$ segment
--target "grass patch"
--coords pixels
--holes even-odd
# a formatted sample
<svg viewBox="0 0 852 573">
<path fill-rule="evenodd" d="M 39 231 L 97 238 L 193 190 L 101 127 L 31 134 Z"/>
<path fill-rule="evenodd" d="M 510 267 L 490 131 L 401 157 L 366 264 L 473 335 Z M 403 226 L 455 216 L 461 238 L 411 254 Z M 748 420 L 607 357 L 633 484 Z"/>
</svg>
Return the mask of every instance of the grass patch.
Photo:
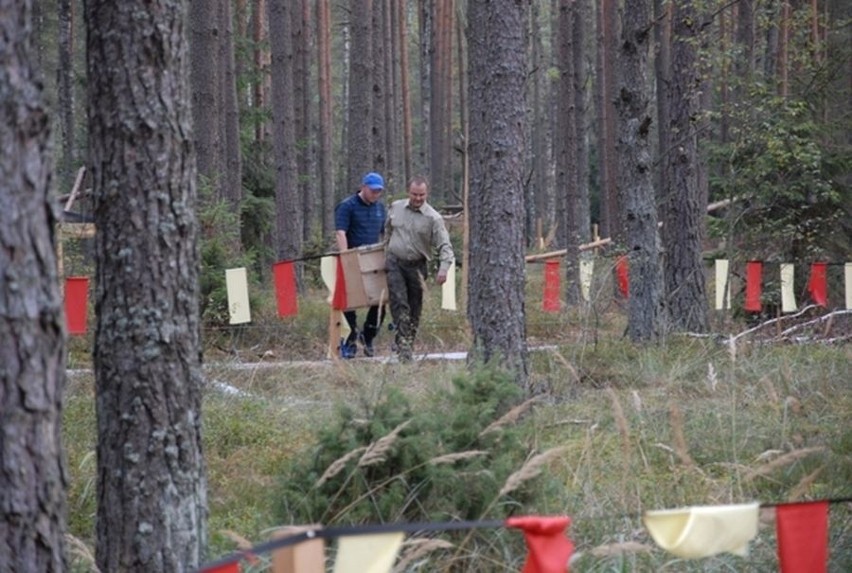
<svg viewBox="0 0 852 573">
<path fill-rule="evenodd" d="M 690 505 L 852 496 L 852 396 L 849 392 L 850 346 L 740 346 L 734 359 L 725 346 L 711 340 L 674 337 L 659 346 L 636 346 L 623 339 L 623 316 L 612 307 L 544 315 L 528 304 L 530 344 L 554 345 L 530 354 L 533 385 L 545 391 L 541 399 L 505 426 L 512 431 L 483 440 L 478 435 L 517 404 L 486 391 L 481 401 L 461 399 L 454 381 L 468 372 L 462 362 L 421 361 L 406 365 L 361 360 L 341 363 L 325 361 L 327 310 L 321 293 L 301 299 L 299 321 L 274 319 L 272 311 L 257 311 L 253 329 L 205 331 L 206 390 L 204 396 L 204 445 L 209 478 L 210 556 L 222 555 L 236 547 L 231 531 L 256 543 L 267 538 L 270 529 L 288 522 L 322 518 L 326 523 L 423 518 L 497 517 L 511 513 L 569 514 L 574 520 L 570 531 L 578 552 L 572 571 L 777 571 L 774 523 L 764 521 L 747 559 L 728 555 L 687 563 L 656 549 L 641 524 L 641 511 Z M 66 387 L 64 435 L 70 476 L 69 531 L 88 546 L 93 547 L 95 448 L 94 392 L 91 374 L 74 374 Z M 472 537 L 445 536 L 454 547 L 439 547 L 412 563 L 410 570 L 518 571 L 525 552 L 517 532 L 490 530 Z M 463 316 L 440 310 L 439 289 L 429 291 L 420 350 L 462 350 L 468 342 Z M 334 461 L 391 433 L 407 419 L 416 419 L 399 433 L 386 458 L 355 476 L 355 458 L 319 493 L 313 486 Z M 852 571 L 852 515 L 847 504 L 831 507 L 829 571 Z M 439 456 L 481 450 L 489 453 L 451 462 L 427 473 L 425 485 L 410 490 L 395 476 L 412 477 L 415 467 Z M 510 476 L 536 455 L 558 448 L 542 467 L 542 474 L 504 496 L 498 494 Z M 355 505 L 326 511 L 319 508 L 321 500 L 349 487 Z M 463 495 L 472 484 L 484 490 L 475 508 Z M 388 354 L 391 337 L 385 330 L 377 341 L 380 354 Z M 293 508 L 306 498 L 313 509 L 303 514 Z M 74 367 L 86 366 L 82 351 L 77 352 Z M 445 491 L 435 481 L 457 485 Z"/>
</svg>

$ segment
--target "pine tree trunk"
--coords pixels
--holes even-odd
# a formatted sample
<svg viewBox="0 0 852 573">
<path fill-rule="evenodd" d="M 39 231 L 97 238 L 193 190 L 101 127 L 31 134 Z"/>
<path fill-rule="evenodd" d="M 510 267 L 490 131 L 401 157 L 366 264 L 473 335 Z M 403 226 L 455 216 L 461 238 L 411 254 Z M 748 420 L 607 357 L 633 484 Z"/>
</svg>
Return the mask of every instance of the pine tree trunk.
<svg viewBox="0 0 852 573">
<path fill-rule="evenodd" d="M 320 190 L 322 202 L 322 236 L 329 239 L 334 234 L 334 222 L 333 215 L 335 201 L 334 184 L 333 141 L 333 105 L 331 85 L 331 39 L 330 0 L 318 0 L 316 13 L 317 23 L 318 82 L 319 100 L 319 152 L 318 157 Z"/>
<path fill-rule="evenodd" d="M 58 286 L 53 227 L 56 223 L 50 197 L 49 118 L 42 103 L 41 87 L 34 71 L 32 0 L 0 0 L 0 136 L 0 278 L 0 461 L 0 569 L 21 573 L 64 572 L 67 567 L 65 552 L 65 490 L 67 484 L 61 449 L 61 413 L 66 353 L 62 301 Z"/>
<path fill-rule="evenodd" d="M 472 357 L 485 361 L 496 361 L 513 371 L 519 384 L 526 386 L 528 374 L 524 300 L 525 265 L 523 235 L 523 163 L 525 110 L 524 93 L 525 71 L 524 33 L 526 8 L 515 0 L 473 1 L 468 4 L 470 139 L 471 186 L 470 191 L 470 226 L 471 232 L 469 316 L 473 333 Z"/>
<path fill-rule="evenodd" d="M 240 136 L 240 116 L 237 98 L 237 80 L 233 18 L 230 0 L 223 0 L 220 9 L 219 39 L 221 95 L 221 118 L 220 135 L 223 173 L 221 179 L 221 199 L 227 202 L 232 212 L 239 214 L 243 198 L 242 185 L 242 160 Z M 239 229 L 235 229 L 234 235 L 236 242 L 232 247 L 235 254 L 242 251 Z M 240 218 L 236 216 L 236 224 L 240 226 Z"/>
<path fill-rule="evenodd" d="M 219 179 L 222 172 L 222 144 L 220 127 L 223 123 L 220 113 L 221 101 L 219 54 L 219 2 L 189 2 L 189 16 L 190 74 L 192 89 L 192 109 L 198 174 L 207 180 L 217 195 L 219 188 Z"/>
<path fill-rule="evenodd" d="M 371 87 L 370 115 L 371 113 L 372 159 L 369 170 L 374 170 L 386 175 L 389 167 L 387 149 L 386 101 L 389 96 L 385 64 L 387 48 L 385 41 L 384 27 L 385 21 L 384 14 L 385 4 L 384 0 L 373 0 L 371 16 L 371 45 L 372 49 L 371 66 L 371 73 L 362 80 Z"/>
<path fill-rule="evenodd" d="M 189 87 L 186 75 L 189 55 L 185 36 L 186 4 L 178 0 L 132 1 L 93 0 L 86 4 L 91 168 L 95 203 L 96 241 L 96 329 L 94 351 L 98 445 L 97 565 L 101 571 L 169 572 L 194 570 L 203 556 L 206 539 L 206 484 L 201 441 L 201 384 L 198 268 L 195 169 Z"/>
<path fill-rule="evenodd" d="M 657 215 L 652 173 L 651 144 L 651 115 L 647 83 L 648 69 L 647 55 L 650 36 L 648 25 L 651 13 L 648 0 L 626 0 L 622 28 L 622 38 L 619 43 L 618 94 L 617 107 L 619 114 L 619 186 L 625 215 L 626 245 L 629 257 L 630 289 L 628 300 L 628 335 L 634 342 L 655 340 L 663 335 L 662 278 L 658 249 Z"/>
<path fill-rule="evenodd" d="M 73 29 L 74 25 L 73 0 L 58 0 L 59 24 L 57 84 L 57 109 L 60 114 L 62 160 L 58 170 L 59 182 L 62 190 L 70 190 L 73 185 L 74 177 L 74 168 L 76 159 L 75 150 L 74 100 L 73 81 L 74 76 L 73 63 L 74 41 Z"/>
<path fill-rule="evenodd" d="M 346 127 L 347 138 L 346 147 L 347 174 L 346 185 L 347 193 L 356 190 L 365 172 L 375 169 L 371 135 L 372 119 L 372 45 L 373 41 L 371 24 L 372 0 L 351 0 L 350 35 L 350 60 L 348 93 L 348 119 Z"/>
<path fill-rule="evenodd" d="M 409 80 L 408 31 L 406 13 L 406 8 L 404 0 L 399 0 L 397 4 L 397 27 L 399 36 L 398 41 L 400 48 L 400 67 L 402 110 L 402 131 L 403 151 L 404 181 L 406 185 L 413 175 L 412 168 L 413 140 L 411 109 L 411 101 L 409 85 Z"/>
<path fill-rule="evenodd" d="M 300 0 L 294 3 L 293 12 L 294 82 L 294 102 L 295 138 L 297 150 L 297 182 L 299 195 L 303 206 L 302 220 L 303 226 L 302 235 L 305 243 L 311 239 L 315 225 L 316 212 L 318 199 L 315 186 L 315 179 L 312 175 L 313 171 L 314 144 L 313 135 L 316 131 L 316 126 L 312 124 L 312 100 L 314 95 L 312 86 L 311 61 L 312 52 L 311 13 L 312 0 Z"/>
<path fill-rule="evenodd" d="M 668 101 L 672 143 L 664 158 L 669 179 L 663 195 L 663 240 L 665 252 L 665 292 L 670 327 L 676 331 L 705 332 L 708 328 L 707 305 L 704 276 L 701 255 L 701 244 L 706 204 L 702 204 L 698 175 L 697 137 L 695 120 L 699 110 L 698 90 L 700 83 L 697 56 L 697 44 L 700 23 L 692 0 L 676 4 L 674 9 L 672 34 L 670 87 Z"/>
<path fill-rule="evenodd" d="M 302 202 L 297 185 L 297 160 L 294 101 L 294 64 L 292 19 L 294 15 L 291 0 L 267 0 L 269 15 L 269 33 L 272 57 L 272 96 L 274 156 L 276 175 L 275 189 L 277 254 L 280 260 L 296 258 L 301 254 L 303 242 Z"/>
</svg>

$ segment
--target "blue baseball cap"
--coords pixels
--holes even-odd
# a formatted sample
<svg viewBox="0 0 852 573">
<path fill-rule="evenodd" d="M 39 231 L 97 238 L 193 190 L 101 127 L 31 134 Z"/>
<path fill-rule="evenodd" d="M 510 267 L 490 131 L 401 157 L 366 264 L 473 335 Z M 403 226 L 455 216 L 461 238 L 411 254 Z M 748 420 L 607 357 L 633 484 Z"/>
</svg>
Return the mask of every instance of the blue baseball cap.
<svg viewBox="0 0 852 573">
<path fill-rule="evenodd" d="M 364 176 L 362 184 L 368 187 L 373 190 L 383 190 L 384 186 L 383 177 L 379 174 L 375 172 L 370 172 Z"/>
</svg>

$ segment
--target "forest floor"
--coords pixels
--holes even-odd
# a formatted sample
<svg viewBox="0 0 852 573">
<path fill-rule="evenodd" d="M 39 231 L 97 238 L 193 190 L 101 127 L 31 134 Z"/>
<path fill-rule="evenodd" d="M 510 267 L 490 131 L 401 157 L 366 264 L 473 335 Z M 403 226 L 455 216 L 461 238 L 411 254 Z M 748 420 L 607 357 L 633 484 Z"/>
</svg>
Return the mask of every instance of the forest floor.
<svg viewBox="0 0 852 573">
<path fill-rule="evenodd" d="M 713 337 L 676 336 L 658 345 L 637 346 L 624 339 L 624 309 L 616 302 L 578 312 L 541 313 L 532 295 L 527 311 L 531 385 L 541 397 L 515 424 L 526 456 L 558 447 L 561 454 L 547 464 L 543 476 L 529 482 L 531 501 L 516 512 L 571 515 L 570 534 L 577 548 L 571 571 L 773 571 L 778 569 L 772 513 L 765 512 L 748 557 L 723 555 L 687 563 L 657 549 L 642 526 L 641 511 L 693 505 L 847 498 L 852 496 L 852 355 L 850 315 L 842 312 L 830 318 L 821 309 L 808 309 L 796 318 L 759 327 L 717 316 Z M 452 381 L 469 370 L 463 355 L 469 342 L 461 313 L 447 314 L 434 299 L 427 306 L 420 335 L 421 360 L 401 365 L 390 354 L 391 333 L 380 333 L 378 358 L 344 361 L 327 358 L 327 309 L 319 295 L 303 304 L 298 319 L 283 321 L 260 315 L 250 327 L 205 330 L 204 444 L 209 484 L 210 558 L 221 556 L 243 544 L 264 541 L 275 527 L 300 519 L 280 507 L 281 484 L 293 467 L 316 454 L 320 433 L 334 424 L 344 406 L 370 417 L 391 390 L 401 392 L 414 407 L 426 409 L 455 391 Z M 64 416 L 64 436 L 69 472 L 69 529 L 79 544 L 74 551 L 74 571 L 91 571 L 96 495 L 94 388 L 88 340 L 72 341 Z M 519 571 L 524 555 L 522 544 L 484 541 L 431 554 L 432 562 L 408 570 L 437 570 L 452 561 L 458 571 Z M 828 571 L 852 571 L 852 503 L 831 504 Z M 243 570 L 264 571 L 267 557 Z M 346 523 L 347 516 L 331 516 L 327 522 Z"/>
</svg>

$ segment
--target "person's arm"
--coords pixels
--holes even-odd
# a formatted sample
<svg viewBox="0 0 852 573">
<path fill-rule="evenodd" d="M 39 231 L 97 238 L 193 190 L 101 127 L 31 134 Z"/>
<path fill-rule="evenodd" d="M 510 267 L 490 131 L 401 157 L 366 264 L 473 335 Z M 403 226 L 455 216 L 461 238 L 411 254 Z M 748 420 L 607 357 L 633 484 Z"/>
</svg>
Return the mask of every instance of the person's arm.
<svg viewBox="0 0 852 573">
<path fill-rule="evenodd" d="M 450 240 L 449 234 L 442 219 L 438 218 L 433 221 L 433 231 L 432 235 L 434 248 L 438 251 L 440 263 L 436 279 L 437 284 L 441 285 L 446 282 L 449 269 L 455 262 L 454 254 Z"/>
<path fill-rule="evenodd" d="M 341 230 L 336 230 L 336 240 L 338 251 L 342 252 L 348 249 L 348 243 L 345 231 Z"/>
</svg>

